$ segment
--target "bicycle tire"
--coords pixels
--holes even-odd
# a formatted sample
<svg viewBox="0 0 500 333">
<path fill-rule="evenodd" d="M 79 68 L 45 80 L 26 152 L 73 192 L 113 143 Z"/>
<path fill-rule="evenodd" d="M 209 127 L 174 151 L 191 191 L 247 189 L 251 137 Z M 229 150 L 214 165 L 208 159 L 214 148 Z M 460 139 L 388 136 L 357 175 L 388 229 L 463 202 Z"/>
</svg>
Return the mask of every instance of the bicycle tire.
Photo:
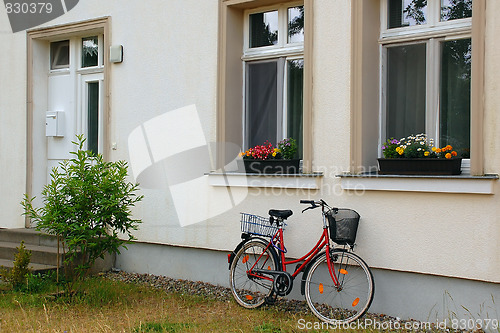
<svg viewBox="0 0 500 333">
<path fill-rule="evenodd" d="M 249 309 L 256 308 L 264 304 L 266 297 L 270 297 L 273 292 L 273 281 L 248 276 L 247 271 L 253 267 L 262 269 L 277 270 L 279 260 L 277 255 L 273 248 L 266 248 L 268 244 L 263 241 L 255 239 L 251 239 L 242 246 L 237 252 L 231 264 L 230 271 L 230 285 L 233 296 L 239 305 Z"/>
<path fill-rule="evenodd" d="M 373 276 L 367 264 L 358 256 L 350 252 L 333 250 L 331 253 L 330 258 L 339 281 L 339 287 L 335 286 L 327 266 L 326 252 L 318 257 L 312 262 L 305 279 L 305 297 L 310 309 L 319 319 L 330 324 L 338 324 L 349 323 L 358 319 L 366 313 L 372 302 L 374 293 L 374 285 Z"/>
</svg>

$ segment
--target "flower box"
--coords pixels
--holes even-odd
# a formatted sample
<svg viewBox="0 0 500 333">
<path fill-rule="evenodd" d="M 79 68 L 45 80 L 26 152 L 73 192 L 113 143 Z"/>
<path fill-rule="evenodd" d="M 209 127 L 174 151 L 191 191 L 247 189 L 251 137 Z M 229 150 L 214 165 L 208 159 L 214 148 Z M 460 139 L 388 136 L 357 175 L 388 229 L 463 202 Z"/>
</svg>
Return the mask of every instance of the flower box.
<svg viewBox="0 0 500 333">
<path fill-rule="evenodd" d="M 459 175 L 461 172 L 461 158 L 453 158 L 449 159 L 443 158 L 378 158 L 379 168 L 379 174 L 413 175 Z"/>
<path fill-rule="evenodd" d="M 260 174 L 295 174 L 299 173 L 299 167 L 300 159 L 270 159 L 266 160 L 252 159 L 244 159 L 242 160 L 244 167 L 245 173 Z"/>
</svg>

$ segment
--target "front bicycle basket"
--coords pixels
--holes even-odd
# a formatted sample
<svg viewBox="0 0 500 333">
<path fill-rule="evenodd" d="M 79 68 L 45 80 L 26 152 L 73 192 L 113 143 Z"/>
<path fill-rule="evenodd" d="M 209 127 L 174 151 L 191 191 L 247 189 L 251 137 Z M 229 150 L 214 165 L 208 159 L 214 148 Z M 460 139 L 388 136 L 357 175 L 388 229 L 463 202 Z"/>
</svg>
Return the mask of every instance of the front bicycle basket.
<svg viewBox="0 0 500 333">
<path fill-rule="evenodd" d="M 329 224 L 330 238 L 336 243 L 340 245 L 353 245 L 355 241 L 359 222 L 360 216 L 356 211 L 349 209 L 338 209 L 338 211 L 331 210 L 326 213 L 328 220 Z"/>
<path fill-rule="evenodd" d="M 256 215 L 244 213 L 240 213 L 241 215 L 241 231 L 244 233 L 263 236 L 267 237 L 271 237 L 275 235 L 278 229 L 276 225 L 271 225 L 269 218 L 266 218 Z M 284 224 L 283 227 L 284 230 Z"/>
</svg>

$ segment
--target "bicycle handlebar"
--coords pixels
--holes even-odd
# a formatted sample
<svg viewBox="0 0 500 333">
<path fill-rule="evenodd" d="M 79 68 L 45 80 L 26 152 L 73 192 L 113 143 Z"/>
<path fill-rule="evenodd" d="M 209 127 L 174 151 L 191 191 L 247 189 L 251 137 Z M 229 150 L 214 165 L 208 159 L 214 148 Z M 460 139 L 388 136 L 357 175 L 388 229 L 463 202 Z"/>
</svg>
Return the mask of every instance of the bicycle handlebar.
<svg viewBox="0 0 500 333">
<path fill-rule="evenodd" d="M 324 200 L 320 199 L 319 201 L 309 200 L 300 200 L 300 203 L 303 204 L 308 204 L 312 206 L 305 208 L 302 212 L 302 213 L 309 209 L 314 209 L 320 207 L 323 209 L 326 207 L 329 208 L 331 208 Z"/>
<path fill-rule="evenodd" d="M 300 200 L 300 203 L 303 204 L 314 204 L 314 200 Z"/>
</svg>

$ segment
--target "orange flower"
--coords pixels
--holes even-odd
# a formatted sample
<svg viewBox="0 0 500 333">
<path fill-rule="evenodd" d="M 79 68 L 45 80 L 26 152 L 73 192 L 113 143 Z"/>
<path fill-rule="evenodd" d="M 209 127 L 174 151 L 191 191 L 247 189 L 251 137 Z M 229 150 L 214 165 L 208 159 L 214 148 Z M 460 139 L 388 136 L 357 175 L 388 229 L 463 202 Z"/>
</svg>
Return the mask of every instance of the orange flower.
<svg viewBox="0 0 500 333">
<path fill-rule="evenodd" d="M 457 156 L 457 152 L 455 151 L 453 151 L 451 152 L 452 156 Z"/>
<path fill-rule="evenodd" d="M 441 153 L 442 150 L 439 148 L 438 148 L 434 151 L 437 153 Z"/>
<path fill-rule="evenodd" d="M 453 156 L 449 153 L 446 153 L 445 158 L 447 159 L 449 159 Z"/>
<path fill-rule="evenodd" d="M 447 145 L 446 148 L 446 149 L 451 151 L 452 150 L 452 146 L 451 145 Z"/>
</svg>

